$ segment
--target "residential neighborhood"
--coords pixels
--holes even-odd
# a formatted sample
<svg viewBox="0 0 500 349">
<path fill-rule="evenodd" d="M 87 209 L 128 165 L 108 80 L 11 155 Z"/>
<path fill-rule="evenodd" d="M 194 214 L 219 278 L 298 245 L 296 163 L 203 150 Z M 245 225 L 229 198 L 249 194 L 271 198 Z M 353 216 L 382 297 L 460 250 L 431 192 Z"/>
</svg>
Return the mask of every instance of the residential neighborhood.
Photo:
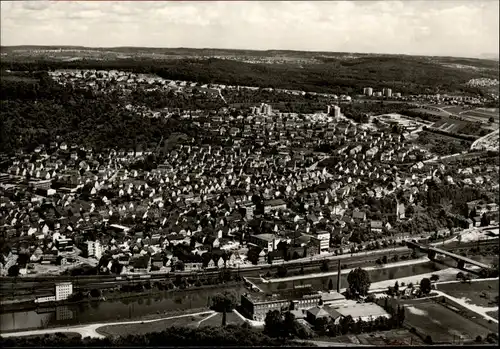
<svg viewBox="0 0 500 349">
<path fill-rule="evenodd" d="M 415 197 L 425 195 L 430 181 L 449 184 L 462 183 L 483 188 L 498 188 L 498 167 L 485 163 L 455 171 L 451 166 L 426 162 L 433 154 L 415 144 L 404 129 L 396 133 L 389 127 L 367 127 L 349 120 L 325 107 L 325 112 L 307 115 L 280 112 L 263 103 L 252 108 L 248 115 L 232 116 L 225 107 L 213 116 L 184 111 L 185 117 L 202 126 L 210 134 L 211 142 L 200 144 L 196 139 L 188 139 L 168 150 L 159 143 L 133 149 L 93 149 L 77 144 L 52 142 L 49 147 L 39 146 L 31 155 L 18 150 L 6 173 L 1 174 L 0 230 L 9 243 L 2 251 L 2 274 L 7 275 L 9 268 L 17 264 L 20 275 L 60 273 L 69 268 L 85 264 L 95 265 L 105 257 L 107 262 L 98 264 L 103 271 L 117 270 L 121 273 L 142 273 L 199 270 L 264 264 L 325 254 L 339 254 L 373 248 L 375 241 L 393 244 L 416 212 Z M 145 83 L 157 88 L 186 91 L 186 85 L 116 72 L 78 72 L 56 71 L 51 74 L 58 83 L 102 87 L 112 81 L 132 89 L 135 83 Z M 483 202 L 486 208 L 473 217 L 454 217 L 456 227 L 468 227 L 470 219 L 478 226 L 484 213 L 490 221 L 498 221 L 498 205 L 493 202 Z M 133 165 L 155 154 L 164 149 L 165 160 L 151 171 Z M 367 203 L 376 200 L 389 202 L 388 211 L 374 211 Z M 201 86 L 202 91 L 216 95 L 220 86 Z"/>
</svg>

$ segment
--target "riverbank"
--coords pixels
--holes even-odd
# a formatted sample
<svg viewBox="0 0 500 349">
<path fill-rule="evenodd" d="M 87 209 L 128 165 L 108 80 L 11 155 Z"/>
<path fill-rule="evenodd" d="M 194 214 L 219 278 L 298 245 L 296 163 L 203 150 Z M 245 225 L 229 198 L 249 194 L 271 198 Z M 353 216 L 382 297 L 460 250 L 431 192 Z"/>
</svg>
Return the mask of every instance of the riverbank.
<svg viewBox="0 0 500 349">
<path fill-rule="evenodd" d="M 293 276 L 281 278 L 276 278 L 266 279 L 261 277 L 262 283 L 277 283 L 284 282 L 317 278 L 334 276 L 338 276 L 338 271 L 327 272 L 317 273 L 302 275 Z M 424 263 L 431 261 L 428 257 L 423 257 L 418 259 L 402 261 L 373 267 L 362 268 L 367 271 L 374 270 L 378 270 L 390 268 L 395 268 L 395 267 L 412 265 Z M 354 269 L 346 269 L 341 271 L 341 275 L 348 274 Z"/>
<path fill-rule="evenodd" d="M 188 318 L 199 317 L 206 319 L 214 314 L 213 310 L 207 310 L 194 312 L 193 311 L 174 316 L 154 315 L 154 319 L 144 317 L 138 320 L 126 321 L 110 321 L 83 325 L 34 330 L 3 333 L 0 336 L 7 337 L 20 336 L 41 335 L 61 332 L 64 333 L 77 333 L 84 337 L 101 338 L 105 337 L 99 329 L 109 326 L 121 326 L 139 324 L 142 326 L 149 323 L 157 323 L 163 321 L 167 324 L 178 323 L 182 323 L 174 320 L 179 319 L 187 319 L 183 321 L 192 324 L 193 320 Z M 443 296 L 480 315 L 486 319 L 497 323 L 499 322 L 485 313 L 492 309 L 480 309 L 469 304 L 464 301 L 451 296 L 439 290 L 435 290 L 436 295 Z M 371 284 L 370 293 L 378 293 L 386 291 L 388 287 L 393 285 L 397 281 L 401 284 L 410 278 L 400 278 L 398 279 L 388 280 Z M 421 274 L 410 277 L 415 279 L 412 281 L 416 284 L 424 277 L 428 277 L 433 274 L 439 275 L 444 279 L 456 277 L 456 269 L 452 268 L 427 274 Z M 246 318 L 235 309 L 234 314 L 253 327 L 261 328 L 264 324 L 263 322 L 255 321 Z M 493 279 L 482 279 L 472 280 L 472 282 L 477 282 L 494 280 L 498 281 L 498 277 Z M 444 281 L 436 284 L 447 284 L 452 281 Z M 200 324 L 203 320 L 196 319 Z M 346 291 L 343 288 L 341 292 Z M 346 302 L 355 302 L 347 300 Z"/>
<path fill-rule="evenodd" d="M 412 283 L 415 285 L 419 285 L 420 281 L 424 278 L 429 278 L 433 275 L 438 275 L 441 282 L 456 281 L 457 274 L 461 270 L 453 268 L 447 268 L 440 270 L 431 272 L 412 276 L 395 279 L 391 280 L 387 280 L 374 283 L 370 286 L 370 290 L 380 290 L 382 289 L 387 290 L 387 287 L 394 286 L 395 282 L 399 282 L 399 285 Z M 481 268 L 476 267 L 469 269 L 478 270 Z"/>
<path fill-rule="evenodd" d="M 171 296 L 180 293 L 186 293 L 197 292 L 205 290 L 222 288 L 222 289 L 240 286 L 244 288 L 244 281 L 235 281 L 222 284 L 212 285 L 206 285 L 190 287 L 183 289 L 178 288 L 167 290 L 151 290 L 144 292 L 130 292 L 124 293 L 119 291 L 113 292 L 105 292 L 106 294 L 98 299 L 92 298 L 86 298 L 76 301 L 69 301 L 69 300 L 57 302 L 35 303 L 33 300 L 29 301 L 20 302 L 0 305 L 0 314 L 26 310 L 24 311 L 35 310 L 41 308 L 64 306 L 71 306 L 81 304 L 86 304 L 94 302 L 102 302 L 136 298 L 145 296 L 149 297 L 166 296 Z"/>
</svg>

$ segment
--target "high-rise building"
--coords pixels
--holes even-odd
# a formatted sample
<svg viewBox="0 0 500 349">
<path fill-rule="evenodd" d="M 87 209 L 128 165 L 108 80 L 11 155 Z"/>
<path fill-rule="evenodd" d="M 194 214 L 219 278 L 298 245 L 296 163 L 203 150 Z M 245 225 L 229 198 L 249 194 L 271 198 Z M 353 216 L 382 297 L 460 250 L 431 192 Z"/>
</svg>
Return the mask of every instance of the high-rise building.
<svg viewBox="0 0 500 349">
<path fill-rule="evenodd" d="M 251 108 L 252 114 L 261 114 L 269 116 L 272 114 L 272 106 L 268 104 L 262 103 L 260 104 L 262 105 L 255 107 L 253 107 Z"/>
<path fill-rule="evenodd" d="M 363 94 L 366 96 L 372 96 L 373 94 L 373 88 L 369 87 L 367 87 L 363 89 Z"/>
<path fill-rule="evenodd" d="M 392 95 L 392 89 L 388 88 L 384 88 L 383 91 L 383 95 L 386 97 L 391 97 Z"/>
<path fill-rule="evenodd" d="M 272 111 L 272 109 L 271 105 L 267 104 L 262 104 L 262 106 L 261 113 L 265 115 L 271 115 Z"/>
<path fill-rule="evenodd" d="M 96 259 L 100 259 L 102 256 L 102 247 L 99 241 L 88 241 L 87 244 L 87 253 L 88 257 L 95 257 Z"/>
<path fill-rule="evenodd" d="M 339 106 L 335 105 L 328 105 L 327 108 L 327 114 L 329 115 L 337 118 L 341 116 L 341 110 Z"/>
<path fill-rule="evenodd" d="M 267 113 L 265 114 L 270 115 L 272 114 L 272 107 L 271 105 L 267 105 Z"/>
</svg>

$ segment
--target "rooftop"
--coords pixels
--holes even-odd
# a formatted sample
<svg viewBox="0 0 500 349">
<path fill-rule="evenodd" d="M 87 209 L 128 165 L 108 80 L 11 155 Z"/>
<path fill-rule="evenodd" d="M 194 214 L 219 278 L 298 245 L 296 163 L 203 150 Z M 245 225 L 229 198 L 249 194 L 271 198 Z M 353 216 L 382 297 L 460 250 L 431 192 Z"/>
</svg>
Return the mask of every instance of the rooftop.
<svg viewBox="0 0 500 349">
<path fill-rule="evenodd" d="M 323 301 L 329 301 L 344 300 L 345 298 L 346 297 L 339 293 L 334 291 L 329 291 L 331 292 L 324 292 L 320 293 L 321 297 Z"/>
<path fill-rule="evenodd" d="M 269 302 L 284 301 L 288 299 L 278 294 L 272 294 L 272 295 L 258 292 L 260 293 L 249 293 L 243 294 L 246 298 L 254 303 L 262 303 Z"/>
<path fill-rule="evenodd" d="M 273 234 L 257 234 L 259 235 L 254 235 L 254 237 L 259 239 L 268 241 L 268 242 L 272 241 L 276 239 L 276 236 Z"/>
<path fill-rule="evenodd" d="M 388 314 L 383 308 L 374 303 L 356 303 L 356 304 L 337 307 L 335 308 L 337 312 L 344 316 L 350 315 L 352 318 L 356 319 L 360 317 L 372 316 L 374 318 L 381 316 L 387 316 Z"/>
</svg>

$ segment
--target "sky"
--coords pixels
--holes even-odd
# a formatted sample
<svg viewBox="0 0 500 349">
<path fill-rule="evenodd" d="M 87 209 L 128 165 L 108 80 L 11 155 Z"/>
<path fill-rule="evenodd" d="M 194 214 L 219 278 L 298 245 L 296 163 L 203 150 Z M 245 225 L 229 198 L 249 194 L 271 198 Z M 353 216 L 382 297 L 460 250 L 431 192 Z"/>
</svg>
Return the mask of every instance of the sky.
<svg viewBox="0 0 500 349">
<path fill-rule="evenodd" d="M 353 52 L 478 57 L 484 54 L 499 55 L 499 0 L 343 1 L 113 1 L 7 1 L 1 0 L 1 45 L 69 45 L 93 47 L 117 47 L 121 46 L 247 49 L 265 50 L 272 49 L 342 52 Z"/>
</svg>

